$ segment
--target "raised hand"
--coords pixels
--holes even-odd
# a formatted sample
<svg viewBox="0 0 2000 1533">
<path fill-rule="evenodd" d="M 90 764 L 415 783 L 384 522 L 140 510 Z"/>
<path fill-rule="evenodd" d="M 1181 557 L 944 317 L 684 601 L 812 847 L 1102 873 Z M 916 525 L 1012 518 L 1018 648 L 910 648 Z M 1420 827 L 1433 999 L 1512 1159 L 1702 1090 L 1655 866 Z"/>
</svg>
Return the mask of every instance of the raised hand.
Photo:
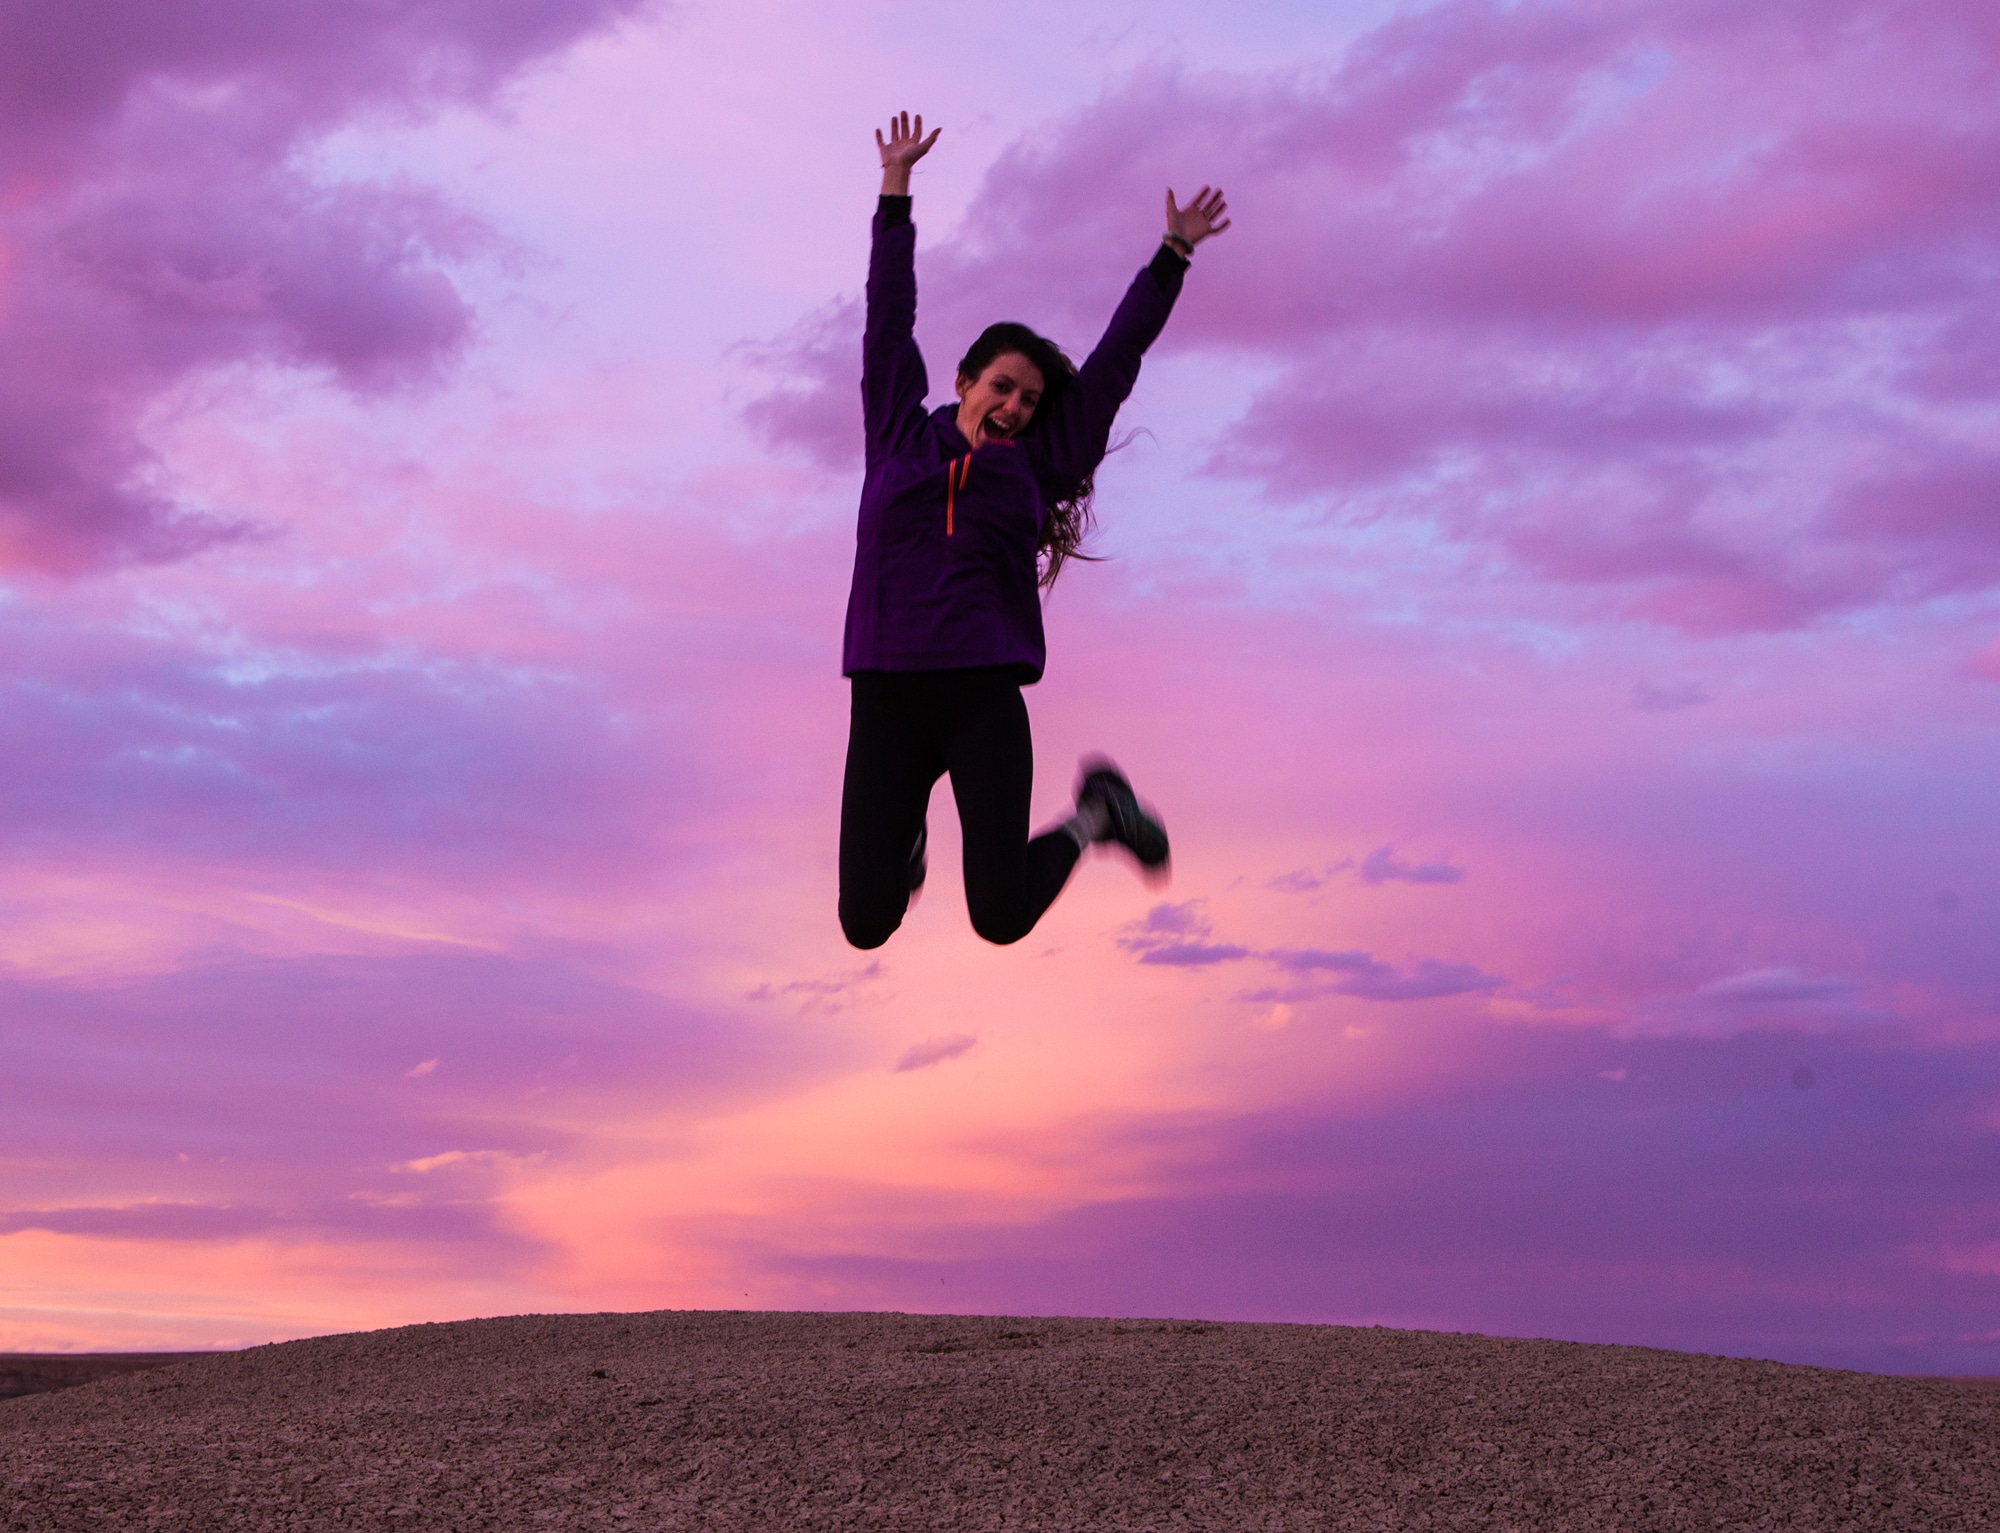
<svg viewBox="0 0 2000 1533">
<path fill-rule="evenodd" d="M 1222 232 L 1230 226 L 1230 220 L 1225 217 L 1226 205 L 1222 191 L 1204 185 L 1185 208 L 1179 207 L 1171 188 L 1166 193 L 1167 242 L 1186 255 L 1205 238 Z"/>
<path fill-rule="evenodd" d="M 929 151 L 942 131 L 936 128 L 926 139 L 923 132 L 923 120 L 920 113 L 915 117 L 913 128 L 910 114 L 906 112 L 891 116 L 887 140 L 879 128 L 875 134 L 883 172 L 882 195 L 908 195 L 911 167 Z"/>
</svg>

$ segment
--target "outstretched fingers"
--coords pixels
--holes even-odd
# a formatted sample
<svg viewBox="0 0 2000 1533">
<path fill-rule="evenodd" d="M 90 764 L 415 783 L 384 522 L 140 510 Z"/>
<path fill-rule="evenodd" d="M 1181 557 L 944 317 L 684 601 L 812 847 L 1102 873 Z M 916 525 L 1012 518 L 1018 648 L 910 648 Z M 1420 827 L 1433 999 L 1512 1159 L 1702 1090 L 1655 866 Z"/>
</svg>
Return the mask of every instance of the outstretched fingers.
<svg viewBox="0 0 2000 1533">
<path fill-rule="evenodd" d="M 1227 204 L 1220 189 L 1204 185 L 1184 207 L 1179 205 L 1171 188 L 1166 191 L 1167 222 L 1170 235 L 1191 245 L 1230 226 L 1225 216 Z"/>
<path fill-rule="evenodd" d="M 887 139 L 879 128 L 875 133 L 879 153 L 885 165 L 897 164 L 908 165 L 926 154 L 940 135 L 942 129 L 934 129 L 926 138 L 921 114 L 916 115 L 913 122 L 909 112 L 891 114 Z"/>
</svg>

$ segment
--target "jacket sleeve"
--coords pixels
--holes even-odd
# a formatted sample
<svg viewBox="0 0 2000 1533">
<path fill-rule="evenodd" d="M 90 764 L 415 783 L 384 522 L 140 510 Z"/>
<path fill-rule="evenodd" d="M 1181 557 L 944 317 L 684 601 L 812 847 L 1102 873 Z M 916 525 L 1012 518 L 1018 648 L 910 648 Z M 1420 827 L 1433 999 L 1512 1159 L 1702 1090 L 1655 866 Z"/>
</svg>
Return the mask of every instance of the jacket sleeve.
<svg viewBox="0 0 2000 1533">
<path fill-rule="evenodd" d="M 910 198 L 883 196 L 875 213 L 866 295 L 866 314 L 863 345 L 862 389 L 866 463 L 871 469 L 895 453 L 916 431 L 924 420 L 923 402 L 928 392 L 927 373 L 913 334 L 916 306 L 914 263 L 915 229 L 909 218 Z"/>
<path fill-rule="evenodd" d="M 1104 334 L 1057 402 L 1051 416 L 1025 439 L 1045 490 L 1068 491 L 1094 471 L 1105 456 L 1115 416 L 1136 383 L 1143 355 L 1162 330 L 1181 289 L 1188 263 L 1163 244 L 1151 263 L 1138 274 L 1119 305 Z"/>
</svg>

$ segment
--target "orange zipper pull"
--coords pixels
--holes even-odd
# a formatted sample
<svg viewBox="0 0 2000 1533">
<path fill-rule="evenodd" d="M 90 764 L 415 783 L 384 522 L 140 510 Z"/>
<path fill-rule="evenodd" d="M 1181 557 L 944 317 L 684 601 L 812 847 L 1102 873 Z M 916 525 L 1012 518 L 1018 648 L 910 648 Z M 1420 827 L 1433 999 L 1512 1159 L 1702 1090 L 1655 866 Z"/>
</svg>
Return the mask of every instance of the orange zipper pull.
<svg viewBox="0 0 2000 1533">
<path fill-rule="evenodd" d="M 951 537 L 954 531 L 955 492 L 963 488 L 968 479 L 973 454 L 969 453 L 961 460 L 955 460 L 947 467 L 947 503 L 946 536 Z"/>
</svg>

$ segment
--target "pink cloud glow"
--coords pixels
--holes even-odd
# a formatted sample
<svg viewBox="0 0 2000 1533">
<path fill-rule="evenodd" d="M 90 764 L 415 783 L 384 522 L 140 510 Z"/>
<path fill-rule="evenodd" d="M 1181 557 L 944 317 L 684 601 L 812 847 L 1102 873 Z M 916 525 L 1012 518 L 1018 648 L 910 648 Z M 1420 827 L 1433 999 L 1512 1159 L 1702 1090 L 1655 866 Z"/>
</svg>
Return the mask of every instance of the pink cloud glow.
<svg viewBox="0 0 2000 1533">
<path fill-rule="evenodd" d="M 917 204 L 923 340 L 936 374 L 985 321 L 1018 315 L 1082 351 L 1155 237 L 1160 186 L 1226 185 L 1237 228 L 1204 251 L 1126 420 L 1148 427 L 1101 475 L 1102 563 L 1069 572 L 1049 602 L 1050 676 L 1032 693 L 1043 817 L 1060 811 L 1080 752 L 1113 750 L 1174 832 L 1172 889 L 1096 857 L 1027 942 L 993 950 L 967 928 L 949 798 L 934 802 L 931 886 L 889 948 L 854 954 L 832 919 L 844 689 L 836 674 L 855 490 L 855 336 L 879 60 L 847 19 L 758 8 L 631 24 L 627 4 L 145 7 L 0 7 L 0 510 L 8 562 L 0 599 L 0 1346 L 198 1346 L 501 1310 L 718 1305 L 1188 1314 L 1492 1328 L 1883 1367 L 1994 1372 L 2000 885 L 1990 833 L 2000 564 L 1993 339 L 2000 22 L 1967 3 L 1437 5 L 1383 19 L 1357 8 L 1344 51 L 1275 4 L 1235 15 L 1230 69 L 1175 68 L 1165 33 L 1080 86 L 996 51 L 983 78 L 906 6 L 870 12 L 896 67 L 937 80 L 947 138 Z M 1144 26 L 1198 29 L 1207 13 L 1166 6 Z"/>
</svg>

